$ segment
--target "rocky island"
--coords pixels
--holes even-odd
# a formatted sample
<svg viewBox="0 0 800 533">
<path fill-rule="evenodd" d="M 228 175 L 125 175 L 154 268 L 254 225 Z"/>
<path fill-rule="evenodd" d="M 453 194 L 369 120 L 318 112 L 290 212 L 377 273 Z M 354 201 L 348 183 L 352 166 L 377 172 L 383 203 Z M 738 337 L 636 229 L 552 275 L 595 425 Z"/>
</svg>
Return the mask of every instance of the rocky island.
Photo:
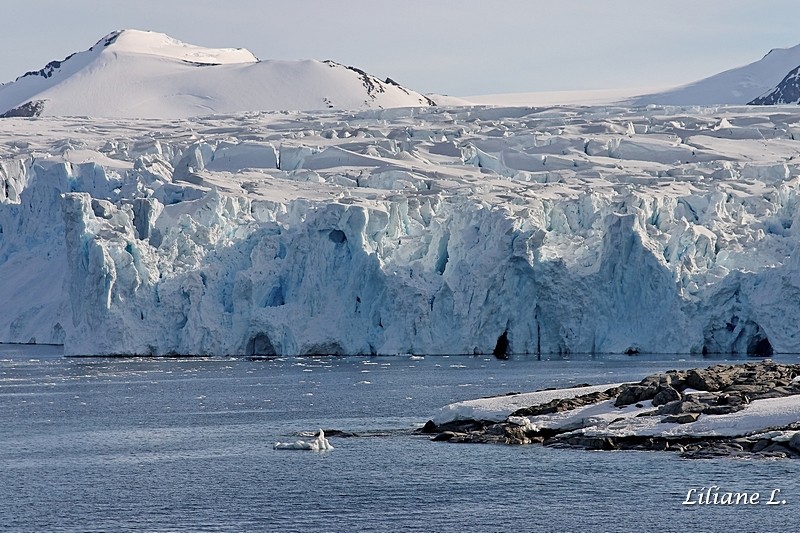
<svg viewBox="0 0 800 533">
<path fill-rule="evenodd" d="M 444 407 L 421 431 L 434 434 L 431 440 L 458 443 L 539 444 L 555 447 L 574 447 L 597 450 L 671 450 L 690 458 L 757 455 L 767 457 L 800 458 L 800 364 L 783 364 L 766 360 L 739 364 L 723 364 L 688 370 L 672 370 L 647 376 L 639 382 L 558 389 L 459 402 Z"/>
</svg>

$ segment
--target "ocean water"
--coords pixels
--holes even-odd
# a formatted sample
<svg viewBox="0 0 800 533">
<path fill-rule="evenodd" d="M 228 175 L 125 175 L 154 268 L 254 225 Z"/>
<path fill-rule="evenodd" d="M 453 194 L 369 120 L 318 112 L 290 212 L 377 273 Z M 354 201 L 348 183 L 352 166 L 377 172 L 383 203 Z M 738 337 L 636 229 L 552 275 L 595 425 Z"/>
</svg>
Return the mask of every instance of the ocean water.
<svg viewBox="0 0 800 533">
<path fill-rule="evenodd" d="M 65 359 L 52 347 L 0 346 L 0 531 L 700 531 L 797 531 L 800 512 L 800 461 L 739 459 L 687 460 L 663 452 L 595 452 L 541 448 L 434 443 L 412 431 L 448 402 L 496 394 L 578 384 L 636 380 L 658 370 L 704 366 L 717 361 L 701 358 L 656 356 L 493 359 L 463 356 L 291 358 L 258 361 L 229 359 Z M 724 491 L 759 492 L 765 502 L 774 489 L 782 505 L 682 506 L 688 491 L 714 485 Z M 273 442 L 292 440 L 323 427 L 357 433 L 355 437 L 330 437 L 335 449 L 326 453 L 272 450 Z"/>
</svg>

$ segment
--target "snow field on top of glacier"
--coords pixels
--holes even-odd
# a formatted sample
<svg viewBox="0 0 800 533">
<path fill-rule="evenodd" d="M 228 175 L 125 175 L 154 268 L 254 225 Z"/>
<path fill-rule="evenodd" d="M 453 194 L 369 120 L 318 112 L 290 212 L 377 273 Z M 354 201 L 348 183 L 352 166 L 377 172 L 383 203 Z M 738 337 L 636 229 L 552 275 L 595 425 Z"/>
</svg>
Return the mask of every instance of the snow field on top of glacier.
<svg viewBox="0 0 800 533">
<path fill-rule="evenodd" d="M 606 107 L 518 108 L 411 108 L 357 112 L 257 113 L 178 120 L 120 120 L 69 118 L 9 119 L 0 122 L 0 300 L 6 303 L 0 321 L 0 342 L 64 342 L 66 354 L 177 354 L 618 353 L 739 353 L 800 352 L 800 275 L 797 255 L 800 111 L 796 108 L 704 107 L 678 108 L 651 106 L 644 108 Z"/>
</svg>

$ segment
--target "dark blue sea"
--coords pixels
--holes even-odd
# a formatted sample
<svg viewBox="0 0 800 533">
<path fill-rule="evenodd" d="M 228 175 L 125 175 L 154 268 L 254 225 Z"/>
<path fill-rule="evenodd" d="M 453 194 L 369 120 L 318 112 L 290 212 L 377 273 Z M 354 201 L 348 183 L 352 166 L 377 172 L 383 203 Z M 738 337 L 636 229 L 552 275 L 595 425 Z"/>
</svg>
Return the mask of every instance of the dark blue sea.
<svg viewBox="0 0 800 533">
<path fill-rule="evenodd" d="M 435 443 L 413 432 L 445 404 L 464 399 L 582 383 L 637 381 L 653 371 L 704 366 L 720 361 L 695 357 L 644 356 L 548 358 L 520 357 L 505 361 L 476 356 L 285 358 L 258 361 L 226 358 L 142 359 L 63 358 L 54 347 L 0 346 L 0 531 L 40 532 L 149 531 L 245 531 L 795 531 L 800 521 L 800 461 L 740 459 L 686 460 L 667 452 L 595 452 L 543 448 Z M 688 490 L 713 485 L 728 491 L 760 492 L 764 501 L 776 488 L 785 504 L 770 506 L 682 506 Z M 330 437 L 335 449 L 326 453 L 272 450 L 274 441 L 297 440 L 299 432 L 313 432 L 323 427 L 356 433 L 355 437 Z"/>
</svg>

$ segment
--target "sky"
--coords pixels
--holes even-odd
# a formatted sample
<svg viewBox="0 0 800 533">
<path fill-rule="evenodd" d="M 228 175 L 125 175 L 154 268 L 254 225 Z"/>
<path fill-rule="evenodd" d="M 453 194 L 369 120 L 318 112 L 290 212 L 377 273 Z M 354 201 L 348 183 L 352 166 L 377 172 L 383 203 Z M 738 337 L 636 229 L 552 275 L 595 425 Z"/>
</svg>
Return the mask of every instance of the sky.
<svg viewBox="0 0 800 533">
<path fill-rule="evenodd" d="M 73 52 L 85 50 L 113 30 L 131 28 L 163 32 L 182 41 L 209 47 L 246 47 L 261 59 L 328 59 L 358 67 L 382 78 L 389 77 L 416 91 L 460 96 L 520 92 L 667 87 L 689 82 L 757 60 L 771 49 L 800 44 L 800 0 L 289 0 L 3 0 L 3 30 L 0 34 L 0 81 L 5 82 Z"/>
</svg>

